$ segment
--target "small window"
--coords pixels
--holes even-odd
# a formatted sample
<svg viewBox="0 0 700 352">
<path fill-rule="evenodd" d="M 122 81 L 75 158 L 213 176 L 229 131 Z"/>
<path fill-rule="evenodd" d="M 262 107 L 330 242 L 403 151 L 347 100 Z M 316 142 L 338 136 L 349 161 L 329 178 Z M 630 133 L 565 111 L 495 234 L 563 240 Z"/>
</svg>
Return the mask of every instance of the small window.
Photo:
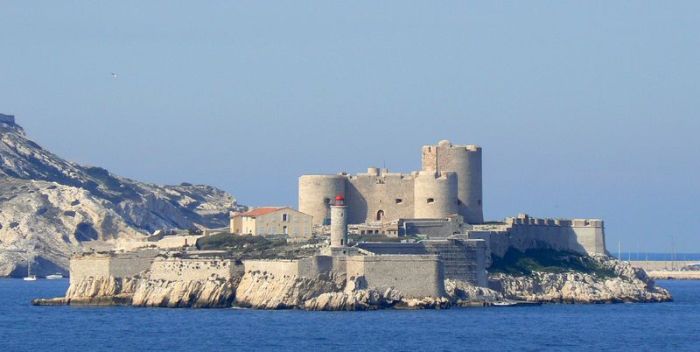
<svg viewBox="0 0 700 352">
<path fill-rule="evenodd" d="M 427 201 L 428 204 L 430 204 L 434 203 L 434 198 L 428 198 Z"/>
<path fill-rule="evenodd" d="M 282 214 L 282 221 L 284 221 L 284 222 L 288 221 L 288 214 L 284 213 L 286 214 Z"/>
<path fill-rule="evenodd" d="M 324 204 L 329 205 L 330 203 L 330 198 L 324 198 Z"/>
<path fill-rule="evenodd" d="M 404 203 L 403 202 L 403 200 L 399 198 L 397 198 L 396 200 L 395 198 L 395 203 L 398 204 Z"/>
</svg>

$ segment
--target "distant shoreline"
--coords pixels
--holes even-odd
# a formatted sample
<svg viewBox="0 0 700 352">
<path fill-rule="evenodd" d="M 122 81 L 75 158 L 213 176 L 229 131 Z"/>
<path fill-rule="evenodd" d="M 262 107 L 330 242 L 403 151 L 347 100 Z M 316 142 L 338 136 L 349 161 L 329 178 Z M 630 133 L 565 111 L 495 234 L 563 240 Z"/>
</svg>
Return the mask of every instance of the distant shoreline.
<svg viewBox="0 0 700 352">
<path fill-rule="evenodd" d="M 629 263 L 634 267 L 644 269 L 649 277 L 655 280 L 700 280 L 700 271 L 694 270 L 680 270 L 683 268 L 693 264 L 697 264 L 699 262 L 694 260 L 684 261 L 658 260 L 651 260 L 647 261 L 630 261 Z"/>
</svg>

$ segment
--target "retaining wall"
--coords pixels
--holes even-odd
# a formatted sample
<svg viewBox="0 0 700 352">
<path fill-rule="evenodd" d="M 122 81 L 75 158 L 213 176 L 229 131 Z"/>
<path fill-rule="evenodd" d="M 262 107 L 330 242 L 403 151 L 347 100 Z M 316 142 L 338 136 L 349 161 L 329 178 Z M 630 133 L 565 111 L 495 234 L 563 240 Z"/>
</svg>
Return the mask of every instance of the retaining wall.
<svg viewBox="0 0 700 352">
<path fill-rule="evenodd" d="M 382 255 L 380 256 L 351 256 L 346 258 L 348 280 L 361 276 L 365 278 L 367 287 L 383 290 L 393 288 L 399 291 L 407 298 L 439 297 L 444 296 L 444 277 L 438 256 L 432 255 Z"/>
<path fill-rule="evenodd" d="M 236 265 L 234 260 L 229 259 L 207 258 L 158 258 L 151 264 L 151 269 L 150 278 L 154 280 L 181 281 L 209 280 L 220 279 L 229 280 L 243 272 L 243 265 Z"/>
</svg>

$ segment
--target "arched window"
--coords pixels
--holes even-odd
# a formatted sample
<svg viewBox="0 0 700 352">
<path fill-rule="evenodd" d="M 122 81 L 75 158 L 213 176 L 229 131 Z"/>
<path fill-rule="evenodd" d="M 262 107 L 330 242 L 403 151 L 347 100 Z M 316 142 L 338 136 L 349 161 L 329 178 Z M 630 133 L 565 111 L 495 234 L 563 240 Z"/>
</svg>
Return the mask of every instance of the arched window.
<svg viewBox="0 0 700 352">
<path fill-rule="evenodd" d="M 384 216 L 384 212 L 383 210 L 379 210 L 376 215 L 376 220 L 379 221 L 383 220 Z"/>
</svg>

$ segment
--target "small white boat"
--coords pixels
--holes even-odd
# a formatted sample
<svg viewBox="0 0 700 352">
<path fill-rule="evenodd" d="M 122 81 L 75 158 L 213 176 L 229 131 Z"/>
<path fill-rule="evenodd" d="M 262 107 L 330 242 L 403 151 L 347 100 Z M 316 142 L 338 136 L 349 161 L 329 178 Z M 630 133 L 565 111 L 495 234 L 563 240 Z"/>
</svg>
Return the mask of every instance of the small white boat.
<svg viewBox="0 0 700 352">
<path fill-rule="evenodd" d="M 36 281 L 37 279 L 36 275 L 32 275 L 31 272 L 31 261 L 28 257 L 27 260 L 27 276 L 22 279 L 25 281 Z"/>
<path fill-rule="evenodd" d="M 521 301 L 505 300 L 507 301 L 500 301 L 494 302 L 491 304 L 495 307 L 513 307 L 532 306 L 539 306 L 543 304 L 541 302 L 537 302 Z"/>
<path fill-rule="evenodd" d="M 47 274 L 46 279 L 51 280 L 55 280 L 64 278 L 63 277 L 63 275 L 59 273 L 54 274 L 48 275 Z"/>
</svg>

